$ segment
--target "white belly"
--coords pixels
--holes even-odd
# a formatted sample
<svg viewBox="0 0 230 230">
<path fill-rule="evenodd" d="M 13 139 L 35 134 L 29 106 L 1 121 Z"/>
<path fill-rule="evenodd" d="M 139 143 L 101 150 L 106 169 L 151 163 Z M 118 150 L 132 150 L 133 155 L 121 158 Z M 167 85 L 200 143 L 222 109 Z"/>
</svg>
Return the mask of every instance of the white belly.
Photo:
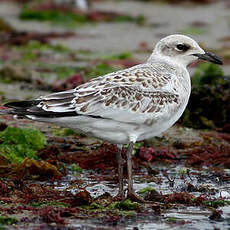
<svg viewBox="0 0 230 230">
<path fill-rule="evenodd" d="M 163 114 L 151 121 L 148 115 L 148 118 L 144 124 L 128 123 L 118 121 L 110 119 L 101 119 L 84 116 L 65 117 L 59 118 L 38 118 L 28 117 L 31 119 L 45 122 L 54 123 L 64 127 L 68 127 L 74 129 L 87 135 L 91 136 L 116 144 L 128 144 L 134 135 L 137 141 L 148 139 L 152 137 L 157 136 L 169 128 L 179 119 L 183 112 L 185 108 L 187 103 L 182 106 L 180 106 L 177 110 L 166 113 Z"/>
<path fill-rule="evenodd" d="M 116 144 L 126 144 L 132 141 L 138 141 L 151 138 L 151 137 L 158 136 L 169 128 L 180 118 L 186 107 L 189 98 L 190 92 L 190 86 L 188 91 L 178 95 L 183 95 L 180 99 L 180 104 L 171 104 L 165 107 L 162 111 L 158 113 L 146 114 L 138 114 L 136 115 L 143 118 L 143 122 L 135 122 L 135 112 L 132 117 L 133 118 L 124 122 L 115 120 L 117 118 L 111 119 L 95 118 L 88 116 L 80 116 L 53 118 L 41 118 L 29 116 L 27 117 L 33 120 L 52 123 L 65 127 L 69 127 L 85 134 L 91 136 Z"/>
</svg>

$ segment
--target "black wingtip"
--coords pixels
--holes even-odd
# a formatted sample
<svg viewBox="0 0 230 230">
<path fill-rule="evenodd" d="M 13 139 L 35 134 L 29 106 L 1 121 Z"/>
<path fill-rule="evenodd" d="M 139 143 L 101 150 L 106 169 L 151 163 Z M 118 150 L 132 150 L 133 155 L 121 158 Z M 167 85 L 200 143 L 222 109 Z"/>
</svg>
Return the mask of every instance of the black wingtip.
<svg viewBox="0 0 230 230">
<path fill-rule="evenodd" d="M 27 101 L 17 101 L 11 102 L 4 104 L 5 107 L 18 109 L 19 108 L 28 108 L 32 106 L 34 106 L 40 103 L 40 101 L 38 100 L 33 100 L 29 101 L 29 100 Z"/>
</svg>

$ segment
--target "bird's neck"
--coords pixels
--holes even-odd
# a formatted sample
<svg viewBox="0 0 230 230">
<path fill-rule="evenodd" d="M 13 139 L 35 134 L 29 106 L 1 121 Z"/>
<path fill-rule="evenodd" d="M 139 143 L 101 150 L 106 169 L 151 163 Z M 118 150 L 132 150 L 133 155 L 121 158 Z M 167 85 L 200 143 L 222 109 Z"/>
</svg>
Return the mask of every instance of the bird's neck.
<svg viewBox="0 0 230 230">
<path fill-rule="evenodd" d="M 187 69 L 187 65 L 186 64 L 182 62 L 182 63 L 169 57 L 158 55 L 151 55 L 147 62 L 151 64 L 158 63 L 162 63 L 162 64 L 167 66 L 171 68 L 170 69 L 174 71 L 175 74 L 183 86 L 182 89 L 185 89 L 190 95 L 191 82 L 189 73 Z"/>
<path fill-rule="evenodd" d="M 149 58 L 149 59 L 146 61 L 150 63 L 161 62 L 168 64 L 177 68 L 179 67 L 185 69 L 187 69 L 187 64 L 183 62 L 181 62 L 178 60 L 167 56 L 163 56 L 158 54 L 153 53 Z"/>
</svg>

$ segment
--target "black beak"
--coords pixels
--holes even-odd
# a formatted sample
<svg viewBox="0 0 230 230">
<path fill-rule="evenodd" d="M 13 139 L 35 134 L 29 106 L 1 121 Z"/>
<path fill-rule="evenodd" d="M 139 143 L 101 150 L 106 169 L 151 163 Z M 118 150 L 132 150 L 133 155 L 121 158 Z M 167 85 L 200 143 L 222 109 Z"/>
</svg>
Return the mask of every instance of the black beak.
<svg viewBox="0 0 230 230">
<path fill-rule="evenodd" d="M 200 59 L 215 63 L 216 64 L 222 65 L 223 64 L 222 60 L 218 56 L 214 54 L 209 52 L 205 52 L 204 54 L 193 54 L 193 56 L 196 56 Z"/>
</svg>

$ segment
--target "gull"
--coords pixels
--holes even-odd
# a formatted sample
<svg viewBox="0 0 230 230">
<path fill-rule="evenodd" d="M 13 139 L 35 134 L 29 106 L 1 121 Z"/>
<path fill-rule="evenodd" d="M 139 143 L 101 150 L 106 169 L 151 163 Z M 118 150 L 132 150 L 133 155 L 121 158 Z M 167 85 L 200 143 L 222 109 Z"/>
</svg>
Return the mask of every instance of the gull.
<svg viewBox="0 0 230 230">
<path fill-rule="evenodd" d="M 127 196 L 137 201 L 144 202 L 142 198 L 138 196 L 133 187 L 132 170 L 132 155 L 133 147 L 136 142 L 151 138 L 159 135 L 173 125 L 180 117 L 185 109 L 188 102 L 191 90 L 191 82 L 189 73 L 186 66 L 199 59 L 206 60 L 218 64 L 222 64 L 220 58 L 214 54 L 204 51 L 192 38 L 182 35 L 175 34 L 166 37 L 160 40 L 156 45 L 149 59 L 144 63 L 122 70 L 107 74 L 93 79 L 73 89 L 38 97 L 37 99 L 27 101 L 11 102 L 6 104 L 7 110 L 2 110 L 1 114 L 10 114 L 36 121 L 47 122 L 74 129 L 87 135 L 92 136 L 117 145 L 119 150 L 117 154 L 119 187 L 118 197 L 123 200 L 125 196 L 124 190 L 123 169 L 122 146 L 128 144 L 127 155 L 127 179 L 128 183 Z"/>
<path fill-rule="evenodd" d="M 89 0 L 56 0 L 54 1 L 58 4 L 68 5 L 66 6 L 70 5 L 68 6 L 75 6 L 80 10 L 86 12 L 89 10 L 90 6 L 90 4 Z"/>
</svg>

